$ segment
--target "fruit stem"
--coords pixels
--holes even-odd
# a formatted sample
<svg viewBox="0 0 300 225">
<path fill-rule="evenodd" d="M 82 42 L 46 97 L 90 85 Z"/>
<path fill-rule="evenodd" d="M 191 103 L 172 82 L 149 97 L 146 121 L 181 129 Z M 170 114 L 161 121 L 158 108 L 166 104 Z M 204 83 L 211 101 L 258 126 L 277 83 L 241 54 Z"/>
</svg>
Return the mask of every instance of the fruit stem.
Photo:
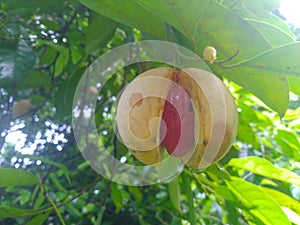
<svg viewBox="0 0 300 225">
<path fill-rule="evenodd" d="M 182 178 L 186 192 L 188 206 L 188 210 L 190 222 L 191 225 L 197 225 L 196 218 L 195 210 L 194 205 L 194 200 L 191 186 L 191 182 L 190 177 L 188 173 L 184 173 L 183 175 L 182 173 Z"/>
</svg>

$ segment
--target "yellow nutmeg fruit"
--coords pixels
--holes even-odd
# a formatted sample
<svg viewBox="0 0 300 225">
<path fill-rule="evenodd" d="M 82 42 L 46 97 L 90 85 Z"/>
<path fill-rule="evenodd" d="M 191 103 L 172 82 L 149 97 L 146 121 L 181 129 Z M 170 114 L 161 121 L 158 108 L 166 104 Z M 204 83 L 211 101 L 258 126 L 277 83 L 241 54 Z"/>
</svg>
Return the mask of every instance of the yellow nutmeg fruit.
<svg viewBox="0 0 300 225">
<path fill-rule="evenodd" d="M 29 116 L 29 111 L 32 110 L 33 107 L 31 101 L 28 99 L 23 99 L 16 102 L 13 107 L 12 114 L 14 118 L 22 116 L 24 119 L 25 118 Z M 23 117 L 22 115 L 23 115 L 25 116 Z"/>
<path fill-rule="evenodd" d="M 119 133 L 125 145 L 138 160 L 146 164 L 153 164 L 160 163 L 163 159 L 163 154 L 166 149 L 171 157 L 178 157 L 189 167 L 195 169 L 202 169 L 221 159 L 227 153 L 233 142 L 236 136 L 237 130 L 237 110 L 231 94 L 227 88 L 221 80 L 211 73 L 200 69 L 193 68 L 189 68 L 176 71 L 170 68 L 157 68 L 145 72 L 136 77 L 127 87 L 121 95 L 117 107 L 116 119 Z"/>
<path fill-rule="evenodd" d="M 209 61 L 211 63 L 213 63 L 217 58 L 217 52 L 215 48 L 210 46 L 207 46 L 203 51 L 203 59 Z"/>
</svg>

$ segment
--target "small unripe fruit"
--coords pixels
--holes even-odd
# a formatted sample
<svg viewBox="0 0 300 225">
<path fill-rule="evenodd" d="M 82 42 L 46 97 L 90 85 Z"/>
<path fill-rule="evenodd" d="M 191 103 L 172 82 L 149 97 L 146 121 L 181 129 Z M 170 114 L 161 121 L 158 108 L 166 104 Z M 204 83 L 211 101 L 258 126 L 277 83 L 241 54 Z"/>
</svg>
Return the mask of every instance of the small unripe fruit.
<svg viewBox="0 0 300 225">
<path fill-rule="evenodd" d="M 98 96 L 98 89 L 94 86 L 90 86 L 88 90 L 88 94 L 89 93 L 94 96 Z"/>
<path fill-rule="evenodd" d="M 217 58 L 217 52 L 215 48 L 210 46 L 207 46 L 203 51 L 203 59 L 209 61 L 211 63 L 213 63 Z"/>
<path fill-rule="evenodd" d="M 33 107 L 31 101 L 28 99 L 23 99 L 16 102 L 13 107 L 12 114 L 14 118 L 22 116 L 24 118 L 28 117 L 30 113 L 29 112 Z M 21 115 L 25 115 L 23 116 Z"/>
</svg>

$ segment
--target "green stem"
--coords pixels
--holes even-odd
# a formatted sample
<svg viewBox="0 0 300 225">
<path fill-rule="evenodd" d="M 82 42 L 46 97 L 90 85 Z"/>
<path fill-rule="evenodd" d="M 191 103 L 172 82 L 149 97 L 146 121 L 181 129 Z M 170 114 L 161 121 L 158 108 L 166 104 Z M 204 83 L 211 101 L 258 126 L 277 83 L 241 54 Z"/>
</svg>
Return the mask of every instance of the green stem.
<svg viewBox="0 0 300 225">
<path fill-rule="evenodd" d="M 56 213 L 62 225 L 66 225 L 63 219 L 61 214 L 58 209 L 58 208 L 54 202 L 50 197 L 46 191 L 44 186 L 42 185 L 44 184 L 40 184 L 41 190 L 42 188 L 43 193 L 45 193 L 45 196 L 52 206 Z"/>
<path fill-rule="evenodd" d="M 196 218 L 195 210 L 194 205 L 194 200 L 192 191 L 191 187 L 191 183 L 190 176 L 186 173 L 185 172 L 182 176 L 183 181 L 186 192 L 186 194 L 188 202 L 188 211 L 190 219 L 190 224 L 193 225 L 197 225 Z"/>
<path fill-rule="evenodd" d="M 55 204 L 53 200 L 50 198 L 48 194 L 46 194 L 46 197 L 50 203 L 53 207 L 62 225 L 66 225 L 63 219 L 61 214 L 58 209 L 58 208 Z"/>
</svg>

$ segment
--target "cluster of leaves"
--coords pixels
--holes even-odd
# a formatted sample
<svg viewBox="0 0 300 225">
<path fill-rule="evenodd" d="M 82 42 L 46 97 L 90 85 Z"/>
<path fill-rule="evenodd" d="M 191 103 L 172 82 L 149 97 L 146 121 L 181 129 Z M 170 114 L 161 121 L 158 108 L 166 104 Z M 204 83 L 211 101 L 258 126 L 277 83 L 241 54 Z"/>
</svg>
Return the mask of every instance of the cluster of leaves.
<svg viewBox="0 0 300 225">
<path fill-rule="evenodd" d="M 13 224 L 173 224 L 299 224 L 300 218 L 300 153 L 300 119 L 300 65 L 300 45 L 291 29 L 274 13 L 279 5 L 279 0 L 242 1 L 230 0 L 217 1 L 209 0 L 191 0 L 188 4 L 184 1 L 134 0 L 127 1 L 91 0 L 48 1 L 38 0 L 2 0 L 0 4 L 0 113 L 1 117 L 0 126 L 0 223 Z M 201 55 L 205 46 L 214 46 L 218 52 L 218 60 L 209 66 L 216 75 L 223 79 L 235 98 L 239 113 L 238 137 L 228 155 L 218 163 L 202 171 L 191 171 L 186 169 L 182 175 L 167 184 L 160 184 L 144 187 L 124 186 L 113 183 L 96 174 L 82 157 L 76 146 L 71 125 L 72 103 L 77 84 L 88 66 L 99 56 L 124 43 L 150 39 L 166 40 L 177 43 Z M 141 72 L 157 65 L 150 62 L 128 66 L 112 76 L 99 95 L 97 105 L 97 123 L 100 134 L 112 129 L 109 117 L 114 98 L 123 87 Z M 13 103 L 24 98 L 30 99 L 34 106 L 30 118 L 12 118 Z M 108 147 L 119 158 L 125 155 L 129 163 L 138 163 L 114 136 L 103 135 Z"/>
</svg>

